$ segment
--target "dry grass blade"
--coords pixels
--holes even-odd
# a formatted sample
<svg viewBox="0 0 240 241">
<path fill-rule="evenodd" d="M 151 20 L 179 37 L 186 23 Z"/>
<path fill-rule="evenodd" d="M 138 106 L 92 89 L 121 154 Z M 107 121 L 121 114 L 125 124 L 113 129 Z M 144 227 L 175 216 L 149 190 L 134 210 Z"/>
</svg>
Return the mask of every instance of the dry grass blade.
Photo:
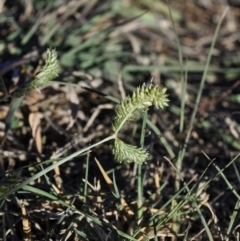
<svg viewBox="0 0 240 241">
<path fill-rule="evenodd" d="M 112 181 L 101 165 L 99 161 L 95 158 L 94 158 L 96 163 L 98 166 L 105 180 L 113 193 L 115 193 L 114 185 Z M 129 218 L 135 217 L 134 216 L 135 214 L 134 213 L 130 208 L 128 204 L 127 203 L 124 198 L 120 197 L 120 201 L 123 207 L 123 208 L 127 214 Z"/>
<path fill-rule="evenodd" d="M 32 130 L 32 137 L 34 138 L 36 147 L 39 154 L 43 153 L 42 152 L 42 144 L 41 127 L 41 114 L 36 112 L 32 112 L 34 113 L 30 113 L 29 118 L 29 123 Z"/>
<path fill-rule="evenodd" d="M 76 120 L 79 106 L 79 98 L 75 89 L 71 86 L 69 86 L 69 97 L 70 101 L 71 115 L 71 119 L 69 124 L 66 129 L 69 130 L 74 124 Z"/>
<path fill-rule="evenodd" d="M 21 205 L 22 219 L 23 229 L 24 237 L 24 241 L 30 241 L 34 240 L 32 238 L 32 232 L 30 222 L 25 208 L 24 201 L 21 200 Z"/>
</svg>

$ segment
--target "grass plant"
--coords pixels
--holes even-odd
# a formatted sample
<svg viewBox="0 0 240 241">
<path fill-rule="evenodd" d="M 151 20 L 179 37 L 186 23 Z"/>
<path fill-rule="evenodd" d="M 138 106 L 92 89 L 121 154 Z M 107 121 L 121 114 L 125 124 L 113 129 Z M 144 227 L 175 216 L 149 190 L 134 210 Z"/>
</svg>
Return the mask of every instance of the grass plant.
<svg viewBox="0 0 240 241">
<path fill-rule="evenodd" d="M 165 3 L 142 0 L 137 4 L 132 1 L 73 1 L 59 1 L 48 1 L 30 2 L 24 7 L 18 2 L 14 8 L 11 3 L 6 3 L 0 19 L 6 34 L 2 49 L 8 49 L 14 57 L 22 56 L 28 50 L 28 54 L 18 60 L 0 66 L 0 72 L 3 76 L 0 80 L 1 103 L 7 107 L 4 122 L 1 158 L 1 163 L 0 202 L 2 213 L 0 224 L 0 231 L 4 240 L 90 240 L 115 241 L 134 240 L 139 241 L 156 240 L 238 240 L 239 186 L 240 178 L 238 165 L 239 153 L 229 151 L 230 147 L 238 148 L 237 127 L 232 124 L 230 131 L 223 132 L 204 111 L 203 98 L 211 98 L 203 93 L 210 84 L 210 74 L 217 78 L 218 72 L 233 77 L 240 72 L 237 68 L 220 68 L 216 60 L 215 50 L 227 10 L 219 17 L 204 63 L 193 58 L 185 61 L 184 55 L 192 56 L 192 52 L 183 46 L 177 29 L 184 20 L 182 13 Z M 176 51 L 165 55 L 165 65 L 161 65 L 160 53 L 148 53 L 145 44 L 154 39 L 155 33 L 160 36 L 165 47 Z M 220 162 L 220 151 L 215 155 L 204 151 L 208 139 L 224 149 L 224 161 Z M 26 79 L 13 87 L 7 82 L 9 70 L 15 70 L 15 75 L 22 76 L 18 71 L 19 66 Z M 236 96 L 230 94 L 238 86 L 236 82 L 231 89 L 214 103 L 219 103 L 223 99 L 225 106 L 234 101 L 238 104 Z M 164 25 L 155 25 L 160 13 L 170 26 L 171 34 L 164 30 Z M 192 75 L 203 71 L 201 79 L 196 83 L 191 82 Z M 38 54 L 29 51 L 34 43 Z M 35 9 L 37 13 L 32 21 L 30 17 Z M 156 77 L 147 81 L 155 73 Z M 156 40 L 156 52 L 159 44 Z M 91 124 L 86 120 L 94 120 Z"/>
</svg>

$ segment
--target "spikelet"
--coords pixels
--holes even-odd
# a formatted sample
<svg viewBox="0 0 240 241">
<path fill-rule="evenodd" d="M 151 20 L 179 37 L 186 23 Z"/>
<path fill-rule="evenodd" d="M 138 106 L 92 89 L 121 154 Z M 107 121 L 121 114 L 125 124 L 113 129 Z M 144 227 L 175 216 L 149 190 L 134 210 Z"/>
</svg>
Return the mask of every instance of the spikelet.
<svg viewBox="0 0 240 241">
<path fill-rule="evenodd" d="M 115 158 L 120 163 L 124 161 L 128 163 L 134 162 L 140 164 L 141 164 L 147 160 L 148 156 L 148 152 L 145 150 L 141 148 L 138 148 L 135 146 L 125 143 L 119 139 L 115 139 L 114 144 L 111 146 L 110 147 Z"/>
<path fill-rule="evenodd" d="M 148 87 L 145 84 L 141 87 L 137 88 L 136 92 L 133 93 L 132 97 L 129 96 L 122 100 L 116 111 L 116 115 L 115 120 L 113 124 L 113 130 L 114 132 L 118 132 L 121 127 L 123 123 L 133 121 L 135 117 L 135 111 L 139 111 L 143 112 L 148 109 L 148 107 L 155 105 L 158 108 L 163 108 L 168 105 L 167 103 L 168 101 L 166 93 L 166 88 L 160 89 L 159 86 L 153 86 L 151 83 Z"/>
<path fill-rule="evenodd" d="M 31 91 L 33 89 L 39 88 L 46 84 L 50 81 L 57 77 L 60 71 L 60 65 L 57 59 L 57 53 L 55 50 L 51 49 L 47 49 L 46 53 L 46 57 L 45 64 L 36 75 L 34 78 L 26 82 L 11 93 L 9 94 L 13 97 L 18 98 L 23 96 L 27 93 Z"/>
<path fill-rule="evenodd" d="M 157 86 L 151 84 L 148 86 L 144 85 L 136 90 L 131 97 L 129 96 L 122 100 L 120 104 L 116 110 L 116 116 L 114 122 L 112 126 L 113 131 L 117 134 L 125 122 L 133 121 L 135 117 L 136 111 L 140 111 L 143 112 L 149 108 L 147 107 L 154 106 L 158 108 L 163 108 L 169 104 L 166 103 L 170 100 L 167 99 L 166 88 L 161 89 Z M 141 148 L 136 147 L 125 143 L 116 137 L 114 144 L 110 146 L 111 150 L 117 161 L 122 162 L 124 161 L 129 162 L 143 163 L 147 159 L 148 155 L 147 151 Z"/>
</svg>

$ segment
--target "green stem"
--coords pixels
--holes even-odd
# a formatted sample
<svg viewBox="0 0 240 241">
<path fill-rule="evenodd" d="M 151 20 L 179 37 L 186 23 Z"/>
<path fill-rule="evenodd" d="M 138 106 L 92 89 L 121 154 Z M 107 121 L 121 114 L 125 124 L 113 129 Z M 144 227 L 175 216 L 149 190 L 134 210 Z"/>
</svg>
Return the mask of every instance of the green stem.
<svg viewBox="0 0 240 241">
<path fill-rule="evenodd" d="M 85 176 L 84 191 L 84 198 L 83 203 L 86 204 L 87 200 L 87 196 L 88 184 L 87 186 L 88 180 L 89 166 L 89 152 L 86 159 L 86 165 L 85 163 L 86 167 L 85 172 Z"/>
<path fill-rule="evenodd" d="M 143 204 L 143 186 L 142 169 L 142 164 L 138 164 L 138 203 L 138 219 L 141 219 L 143 214 L 142 208 Z M 144 146 L 145 133 L 147 120 L 147 115 L 148 111 L 145 111 L 145 112 L 142 125 L 141 134 L 140 145 L 142 149 Z"/>
</svg>

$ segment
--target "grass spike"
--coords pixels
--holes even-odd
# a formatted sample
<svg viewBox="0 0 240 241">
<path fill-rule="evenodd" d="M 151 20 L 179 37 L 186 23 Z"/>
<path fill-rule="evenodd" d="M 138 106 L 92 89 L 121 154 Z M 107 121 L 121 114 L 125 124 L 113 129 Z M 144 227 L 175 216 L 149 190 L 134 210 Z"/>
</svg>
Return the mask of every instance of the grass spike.
<svg viewBox="0 0 240 241">
<path fill-rule="evenodd" d="M 60 71 L 60 65 L 57 59 L 57 54 L 56 50 L 51 49 L 47 49 L 46 54 L 45 52 L 46 56 L 45 64 L 36 75 L 34 78 L 26 82 L 11 93 L 10 94 L 11 97 L 15 98 L 19 98 L 23 96 L 29 92 L 33 89 L 39 88 L 46 84 L 52 80 L 57 77 Z"/>
<path fill-rule="evenodd" d="M 113 142 L 115 143 L 111 146 L 110 147 L 114 155 L 116 160 L 121 163 L 121 162 L 125 161 L 129 163 L 134 162 L 140 164 L 144 163 L 147 160 L 148 156 L 148 152 L 145 150 L 141 148 L 137 148 L 137 147 L 126 143 L 119 139 L 117 139 Z"/>
<path fill-rule="evenodd" d="M 137 90 L 133 93 L 131 97 L 129 96 L 122 100 L 120 104 L 116 110 L 116 115 L 115 120 L 112 126 L 112 128 L 115 133 L 116 138 L 115 139 L 114 144 L 110 147 L 114 155 L 116 160 L 120 162 L 126 161 L 127 162 L 132 162 L 141 163 L 145 162 L 148 156 L 148 152 L 145 150 L 125 143 L 116 137 L 118 133 L 125 122 L 129 122 L 134 120 L 136 111 L 145 112 L 150 106 L 154 106 L 157 108 L 163 108 L 169 104 L 166 103 L 170 100 L 167 99 L 166 88 L 161 89 L 156 85 L 151 84 L 147 86 L 147 85 L 143 84 L 143 86 L 137 88 Z"/>
<path fill-rule="evenodd" d="M 147 107 L 153 106 L 153 105 L 157 108 L 163 108 L 169 104 L 166 103 L 170 100 L 167 99 L 166 88 L 161 89 L 156 85 L 155 87 L 152 83 L 146 87 L 145 83 L 142 87 L 138 87 L 136 91 L 133 93 L 132 97 L 129 96 L 122 100 L 119 106 L 116 111 L 116 115 L 115 120 L 113 124 L 113 131 L 117 133 L 125 122 L 129 122 L 134 120 L 135 116 L 134 114 L 136 110 L 143 112 L 149 108 Z"/>
</svg>

